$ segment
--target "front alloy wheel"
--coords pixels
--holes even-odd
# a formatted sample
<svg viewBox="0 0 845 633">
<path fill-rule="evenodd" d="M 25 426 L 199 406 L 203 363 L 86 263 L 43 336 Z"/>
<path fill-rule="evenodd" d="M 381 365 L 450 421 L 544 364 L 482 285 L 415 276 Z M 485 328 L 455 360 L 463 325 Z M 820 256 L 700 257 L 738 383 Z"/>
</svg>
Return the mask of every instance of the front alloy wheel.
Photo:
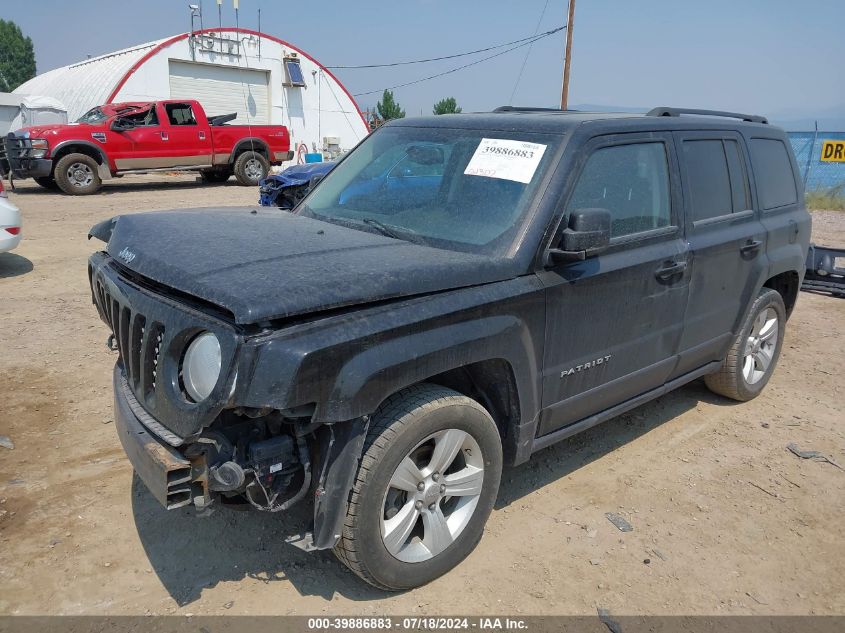
<svg viewBox="0 0 845 633">
<path fill-rule="evenodd" d="M 467 526 L 477 506 L 483 488 L 484 466 L 480 447 L 473 437 L 460 429 L 447 429 L 431 435 L 413 449 L 400 463 L 392 477 L 385 498 L 381 527 L 382 538 L 387 549 L 398 560 L 411 563 L 428 560 L 440 554 L 449 547 Z"/>
<path fill-rule="evenodd" d="M 390 397 L 373 416 L 350 499 L 341 537 L 334 550 L 338 558 L 365 581 L 381 589 L 398 590 L 420 586 L 449 571 L 470 554 L 481 538 L 484 526 L 495 502 L 502 470 L 502 447 L 498 428 L 488 412 L 476 401 L 450 389 L 431 384 L 422 384 L 404 390 Z"/>
</svg>

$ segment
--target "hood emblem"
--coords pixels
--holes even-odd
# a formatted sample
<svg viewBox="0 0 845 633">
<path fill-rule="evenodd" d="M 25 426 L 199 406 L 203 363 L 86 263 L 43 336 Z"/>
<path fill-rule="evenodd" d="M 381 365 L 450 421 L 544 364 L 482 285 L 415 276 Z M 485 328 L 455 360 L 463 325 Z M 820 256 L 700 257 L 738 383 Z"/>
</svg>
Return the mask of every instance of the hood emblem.
<svg viewBox="0 0 845 633">
<path fill-rule="evenodd" d="M 132 262 L 136 258 L 136 254 L 129 250 L 128 247 L 124 247 L 118 254 L 118 257 L 125 261 L 128 264 Z"/>
</svg>

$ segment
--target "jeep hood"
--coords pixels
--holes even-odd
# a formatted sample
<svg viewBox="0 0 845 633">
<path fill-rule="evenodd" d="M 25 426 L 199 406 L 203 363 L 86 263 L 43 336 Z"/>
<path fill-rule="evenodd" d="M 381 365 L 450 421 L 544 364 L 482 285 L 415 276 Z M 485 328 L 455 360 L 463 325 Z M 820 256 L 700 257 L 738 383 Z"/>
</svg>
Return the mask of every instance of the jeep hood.
<svg viewBox="0 0 845 633">
<path fill-rule="evenodd" d="M 317 311 L 498 281 L 517 275 L 515 261 L 432 248 L 271 209 L 231 208 L 161 212 L 119 216 L 92 228 L 90 235 L 108 242 L 107 252 L 121 265 L 153 281 L 220 306 L 231 313 L 239 325 L 309 313 Z"/>
</svg>

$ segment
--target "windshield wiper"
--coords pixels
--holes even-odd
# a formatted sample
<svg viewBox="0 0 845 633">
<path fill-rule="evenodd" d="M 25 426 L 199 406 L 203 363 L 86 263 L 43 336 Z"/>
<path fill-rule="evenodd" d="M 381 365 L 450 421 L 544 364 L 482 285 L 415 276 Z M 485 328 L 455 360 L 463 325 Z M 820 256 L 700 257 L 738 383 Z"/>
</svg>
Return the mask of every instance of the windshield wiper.
<svg viewBox="0 0 845 633">
<path fill-rule="evenodd" d="M 375 228 L 383 235 L 397 239 L 407 239 L 407 235 L 402 234 L 393 228 L 379 221 L 372 218 L 362 218 L 361 221 L 366 224 Z"/>
</svg>

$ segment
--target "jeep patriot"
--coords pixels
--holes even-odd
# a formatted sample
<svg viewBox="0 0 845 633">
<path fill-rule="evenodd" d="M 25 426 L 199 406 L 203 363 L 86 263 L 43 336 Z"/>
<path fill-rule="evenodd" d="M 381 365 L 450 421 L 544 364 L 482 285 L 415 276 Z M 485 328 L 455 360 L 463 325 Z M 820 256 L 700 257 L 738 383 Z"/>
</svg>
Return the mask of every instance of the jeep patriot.
<svg viewBox="0 0 845 633">
<path fill-rule="evenodd" d="M 282 513 L 298 502 L 311 505 L 314 518 L 292 542 L 305 550 L 330 549 L 355 573 L 376 587 L 395 591 L 427 583 L 460 563 L 477 545 L 495 501 L 503 467 L 523 463 L 541 449 L 701 377 L 715 393 L 743 402 L 760 395 L 775 368 L 804 272 L 811 228 L 798 171 L 785 133 L 759 116 L 660 107 L 644 115 L 589 113 L 505 107 L 494 112 L 396 120 L 378 129 L 349 154 L 290 212 L 264 208 L 219 208 L 119 216 L 90 229 L 107 247 L 89 258 L 92 297 L 119 354 L 113 373 L 117 432 L 130 461 L 150 492 L 165 508 L 240 506 Z"/>
</svg>

